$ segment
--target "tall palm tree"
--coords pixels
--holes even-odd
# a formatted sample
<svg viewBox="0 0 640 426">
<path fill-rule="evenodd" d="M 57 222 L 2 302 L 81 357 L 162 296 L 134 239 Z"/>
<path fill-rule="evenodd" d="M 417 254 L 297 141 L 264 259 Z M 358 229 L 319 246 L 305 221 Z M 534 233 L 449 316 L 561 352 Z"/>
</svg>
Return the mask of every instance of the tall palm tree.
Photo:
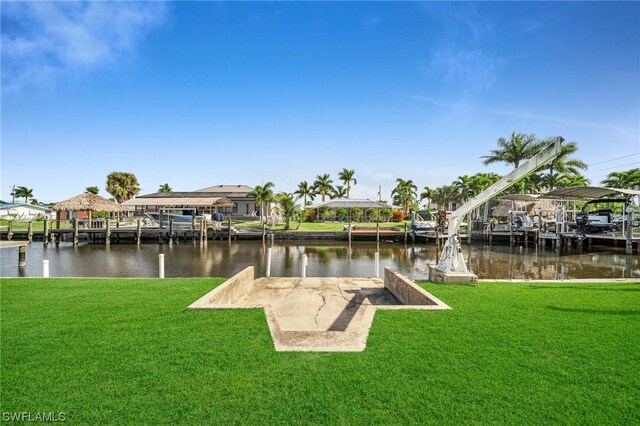
<svg viewBox="0 0 640 426">
<path fill-rule="evenodd" d="M 24 199 L 24 203 L 26 204 L 28 203 L 28 199 L 32 197 L 33 195 L 33 189 L 28 188 L 24 186 L 20 186 L 15 188 L 14 195 L 17 197 L 23 197 Z"/>
<path fill-rule="evenodd" d="M 292 194 L 286 193 L 280 193 L 274 198 L 277 202 L 277 206 L 278 212 L 285 220 L 285 226 L 284 230 L 290 230 L 290 223 L 292 219 L 297 216 L 299 209 L 295 202 Z"/>
<path fill-rule="evenodd" d="M 640 168 L 635 168 L 625 171 L 618 171 L 609 173 L 607 177 L 601 182 L 604 186 L 612 188 L 629 189 L 636 189 L 640 188 Z"/>
<path fill-rule="evenodd" d="M 419 197 L 420 201 L 427 199 L 427 204 L 426 202 L 427 207 L 432 201 L 433 197 L 435 194 L 435 190 L 425 186 Z"/>
<path fill-rule="evenodd" d="M 334 188 L 334 190 L 332 194 L 333 198 L 337 198 L 339 199 L 347 197 L 348 199 L 348 190 L 343 186 L 339 185 Z"/>
<path fill-rule="evenodd" d="M 347 200 L 350 196 L 351 184 L 352 181 L 354 186 L 355 185 L 357 184 L 357 180 L 354 178 L 355 172 L 355 171 L 356 170 L 343 168 L 343 169 L 338 175 L 340 180 L 344 182 L 346 187 L 346 196 Z M 338 197 L 341 198 L 343 197 Z"/>
<path fill-rule="evenodd" d="M 331 184 L 334 182 L 330 179 L 330 175 L 326 172 L 325 174 L 316 176 L 316 179 L 313 184 L 313 187 L 317 194 L 322 196 L 322 202 L 325 202 L 325 197 L 333 192 L 333 187 Z"/>
<path fill-rule="evenodd" d="M 265 214 L 265 205 L 270 202 L 274 201 L 274 194 L 272 188 L 275 187 L 273 183 L 269 181 L 263 185 L 258 185 L 250 192 L 248 194 L 249 197 L 255 197 L 256 203 L 260 203 L 260 223 L 264 223 Z"/>
<path fill-rule="evenodd" d="M 458 190 L 460 201 L 464 202 L 475 195 L 473 191 L 473 177 L 466 175 L 459 176 L 457 180 L 452 183 Z"/>
<path fill-rule="evenodd" d="M 545 178 L 548 183 L 552 185 L 547 187 L 550 190 L 556 189 L 556 184 L 561 183 L 561 177 L 554 175 L 563 174 L 579 174 L 581 170 L 586 170 L 588 166 L 583 161 L 570 157 L 578 151 L 578 147 L 576 142 L 564 143 L 564 139 L 562 136 L 551 138 L 543 142 L 544 145 L 560 140 L 561 145 L 559 155 L 547 165 L 544 168 L 550 176 Z"/>
<path fill-rule="evenodd" d="M 481 157 L 484 158 L 483 164 L 488 165 L 497 162 L 502 162 L 514 166 L 514 169 L 518 167 L 522 161 L 529 159 L 539 151 L 541 147 L 541 143 L 537 141 L 534 134 L 525 134 L 513 132 L 508 142 L 505 138 L 499 138 L 497 142 L 499 149 L 492 150 L 490 155 Z"/>
<path fill-rule="evenodd" d="M 411 206 L 416 203 L 417 195 L 417 187 L 412 180 L 404 180 L 399 177 L 396 181 L 396 186 L 393 190 L 391 194 L 393 198 L 394 203 L 402 206 L 405 215 L 408 215 Z"/>
<path fill-rule="evenodd" d="M 296 200 L 303 198 L 303 208 L 306 208 L 307 204 L 307 196 L 312 202 L 314 199 L 316 194 L 312 185 L 309 185 L 307 181 L 303 181 L 298 184 L 298 189 L 293 193 L 297 196 Z"/>
<path fill-rule="evenodd" d="M 99 194 L 99 188 L 96 186 L 90 186 L 85 188 L 85 192 L 97 195 Z"/>
<path fill-rule="evenodd" d="M 446 210 L 448 204 L 459 199 L 459 193 L 458 188 L 454 185 L 444 185 L 440 187 L 437 187 L 433 196 L 433 201 L 439 209 L 445 208 Z"/>
<path fill-rule="evenodd" d="M 137 178 L 133 173 L 123 172 L 112 172 L 107 176 L 106 191 L 114 197 L 119 204 L 130 199 L 141 191 Z"/>
<path fill-rule="evenodd" d="M 159 185 L 159 189 L 158 192 L 170 192 L 172 191 L 172 187 L 167 183 L 166 183 Z"/>
</svg>

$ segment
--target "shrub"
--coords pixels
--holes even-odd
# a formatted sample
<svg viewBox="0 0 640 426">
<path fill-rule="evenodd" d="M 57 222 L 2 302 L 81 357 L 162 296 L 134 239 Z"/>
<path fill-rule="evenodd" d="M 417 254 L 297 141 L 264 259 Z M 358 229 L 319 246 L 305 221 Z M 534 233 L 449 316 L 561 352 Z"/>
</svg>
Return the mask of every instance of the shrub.
<svg viewBox="0 0 640 426">
<path fill-rule="evenodd" d="M 405 216 L 403 211 L 399 210 L 393 210 L 392 214 L 393 218 L 392 221 L 395 222 L 401 222 L 403 221 Z"/>
<path fill-rule="evenodd" d="M 305 221 L 307 218 L 309 213 L 305 210 L 299 210 L 297 213 L 297 220 L 300 222 Z"/>
<path fill-rule="evenodd" d="M 380 210 L 380 215 L 384 222 L 389 221 L 393 214 L 391 210 L 392 209 L 387 208 Z"/>
<path fill-rule="evenodd" d="M 373 222 L 377 220 L 378 220 L 378 214 L 379 210 L 375 208 L 369 208 L 368 210 L 367 208 L 366 214 L 368 218 L 369 221 Z"/>
<path fill-rule="evenodd" d="M 323 215 L 323 219 L 326 220 L 331 221 L 335 220 L 336 216 L 336 211 L 332 209 L 328 209 L 328 211 Z"/>
<path fill-rule="evenodd" d="M 316 210 L 309 210 L 307 211 L 306 220 L 308 222 L 315 222 L 317 219 L 317 215 Z"/>
<path fill-rule="evenodd" d="M 321 220 L 326 220 L 326 216 L 329 211 L 329 208 L 326 206 L 321 206 L 318 210 L 318 219 Z"/>
<path fill-rule="evenodd" d="M 339 208 L 335 210 L 338 220 L 343 221 L 344 221 L 347 215 L 347 209 L 345 208 Z"/>
<path fill-rule="evenodd" d="M 353 219 L 357 222 L 362 218 L 363 214 L 363 213 L 362 209 L 358 208 L 355 208 L 351 209 L 351 215 Z"/>
</svg>

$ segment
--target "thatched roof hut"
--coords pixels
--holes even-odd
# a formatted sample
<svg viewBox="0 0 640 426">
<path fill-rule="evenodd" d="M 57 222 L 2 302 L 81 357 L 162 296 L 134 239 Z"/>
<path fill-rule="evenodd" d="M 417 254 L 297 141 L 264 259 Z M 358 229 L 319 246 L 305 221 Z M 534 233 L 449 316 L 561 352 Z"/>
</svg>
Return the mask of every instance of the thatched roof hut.
<svg viewBox="0 0 640 426">
<path fill-rule="evenodd" d="M 121 206 L 98 195 L 86 192 L 64 201 L 57 203 L 52 206 L 52 210 L 60 212 L 61 211 L 82 211 L 105 212 L 121 212 L 122 210 Z"/>
<path fill-rule="evenodd" d="M 509 210 L 515 211 L 524 212 L 529 216 L 535 216 L 538 214 L 537 209 L 541 208 L 541 217 L 554 216 L 556 208 L 552 201 L 545 199 L 535 199 L 526 201 L 522 200 L 502 200 L 497 206 L 492 209 L 492 215 L 495 217 L 505 217 L 509 216 Z"/>
</svg>

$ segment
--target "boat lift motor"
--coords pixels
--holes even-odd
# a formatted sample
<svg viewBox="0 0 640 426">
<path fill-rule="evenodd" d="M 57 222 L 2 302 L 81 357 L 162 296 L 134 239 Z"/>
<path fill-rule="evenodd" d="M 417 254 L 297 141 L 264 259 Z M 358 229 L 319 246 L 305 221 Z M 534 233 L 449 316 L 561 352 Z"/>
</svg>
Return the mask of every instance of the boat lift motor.
<svg viewBox="0 0 640 426">
<path fill-rule="evenodd" d="M 429 276 L 431 281 L 438 282 L 477 282 L 477 276 L 468 270 L 462 251 L 459 235 L 459 230 L 463 217 L 474 209 L 493 198 L 519 181 L 555 159 L 560 154 L 561 140 L 557 139 L 532 158 L 465 203 L 451 214 L 448 224 L 448 237 L 444 245 L 438 265 L 429 267 Z"/>
</svg>

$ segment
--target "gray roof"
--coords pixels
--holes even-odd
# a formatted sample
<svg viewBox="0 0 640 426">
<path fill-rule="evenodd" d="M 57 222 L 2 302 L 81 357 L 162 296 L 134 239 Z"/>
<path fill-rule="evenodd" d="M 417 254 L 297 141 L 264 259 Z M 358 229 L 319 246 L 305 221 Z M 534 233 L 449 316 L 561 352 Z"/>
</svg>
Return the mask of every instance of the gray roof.
<svg viewBox="0 0 640 426">
<path fill-rule="evenodd" d="M 215 185 L 210 187 L 200 189 L 194 192 L 201 192 L 214 193 L 218 196 L 230 197 L 235 198 L 247 198 L 249 193 L 254 189 L 246 185 Z"/>
<path fill-rule="evenodd" d="M 376 208 L 380 209 L 387 208 L 392 208 L 391 205 L 375 201 L 360 199 L 334 199 L 310 207 L 313 208 L 318 208 L 324 206 L 331 208 L 362 208 L 360 209 Z"/>
<path fill-rule="evenodd" d="M 578 199 L 585 200 L 624 195 L 631 196 L 635 196 L 640 195 L 640 191 L 637 190 L 601 187 L 571 187 L 569 188 L 559 188 L 549 192 L 540 196 L 540 198 L 553 199 Z"/>
</svg>

